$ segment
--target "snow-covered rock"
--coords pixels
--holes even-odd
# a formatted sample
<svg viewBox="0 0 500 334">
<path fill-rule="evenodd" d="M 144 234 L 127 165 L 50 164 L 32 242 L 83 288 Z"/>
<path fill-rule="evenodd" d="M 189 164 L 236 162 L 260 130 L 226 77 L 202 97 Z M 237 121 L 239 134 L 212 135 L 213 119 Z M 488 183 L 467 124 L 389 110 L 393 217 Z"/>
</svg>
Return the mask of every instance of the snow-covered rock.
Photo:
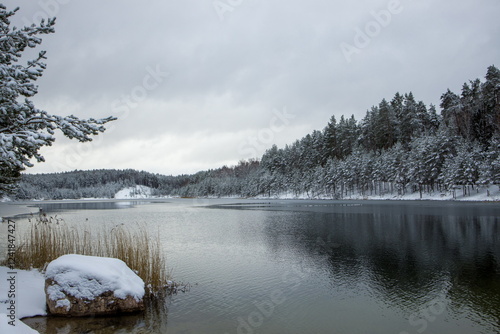
<svg viewBox="0 0 500 334">
<path fill-rule="evenodd" d="M 48 309 L 51 314 L 70 316 L 81 316 L 111 314 L 140 311 L 144 309 L 143 297 L 145 293 L 143 280 L 122 261 L 118 259 L 70 254 L 60 257 L 49 264 L 46 271 L 45 291 Z"/>
<path fill-rule="evenodd" d="M 125 188 L 117 192 L 114 197 L 116 199 L 137 199 L 150 198 L 152 195 L 152 188 L 146 186 L 140 185 L 136 185 L 135 187 L 131 187 Z"/>
</svg>

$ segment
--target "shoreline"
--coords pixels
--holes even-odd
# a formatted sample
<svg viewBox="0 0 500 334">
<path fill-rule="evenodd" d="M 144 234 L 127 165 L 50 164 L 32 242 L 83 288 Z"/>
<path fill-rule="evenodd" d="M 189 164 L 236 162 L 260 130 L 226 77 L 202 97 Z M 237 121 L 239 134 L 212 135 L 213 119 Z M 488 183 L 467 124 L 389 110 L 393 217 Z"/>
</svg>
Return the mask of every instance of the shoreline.
<svg viewBox="0 0 500 334">
<path fill-rule="evenodd" d="M 21 215 L 32 214 L 38 211 L 33 205 L 29 204 L 25 201 L 21 201 L 17 202 L 14 201 L 10 202 L 0 202 L 0 218 L 2 222 L 7 219 L 10 218 Z"/>
<path fill-rule="evenodd" d="M 66 199 L 61 199 L 57 200 L 53 199 L 45 200 L 36 199 L 28 200 L 12 200 L 0 202 L 0 220 L 3 220 L 21 215 L 36 214 L 40 211 L 36 204 L 54 204 L 69 203 L 73 202 L 78 203 L 82 202 L 89 203 L 96 202 L 94 203 L 105 202 L 140 202 L 157 201 L 161 202 L 169 199 L 169 196 L 164 198 L 132 198 L 128 199 L 100 198 Z"/>
<path fill-rule="evenodd" d="M 38 209 L 35 203 L 41 203 L 48 204 L 52 203 L 87 202 L 102 202 L 106 201 L 111 202 L 150 201 L 158 202 L 175 199 L 206 199 L 233 200 L 237 199 L 244 200 L 303 200 L 346 201 L 407 201 L 458 202 L 495 203 L 500 201 L 500 189 L 491 191 L 488 197 L 485 189 L 481 189 L 472 194 L 466 196 L 460 195 L 455 197 L 450 193 L 443 194 L 441 193 L 424 193 L 421 199 L 419 193 L 408 194 L 400 196 L 392 194 L 382 195 L 354 195 L 344 198 L 334 198 L 326 196 L 308 196 L 307 194 L 295 195 L 289 193 L 285 193 L 273 196 L 266 196 L 244 197 L 235 196 L 219 197 L 212 196 L 202 197 L 174 197 L 170 196 L 166 197 L 152 197 L 148 198 L 142 197 L 122 199 L 108 198 L 93 198 L 71 199 L 49 200 L 36 200 L 6 201 L 0 202 L 0 216 L 3 220 L 21 215 L 38 213 Z"/>
</svg>

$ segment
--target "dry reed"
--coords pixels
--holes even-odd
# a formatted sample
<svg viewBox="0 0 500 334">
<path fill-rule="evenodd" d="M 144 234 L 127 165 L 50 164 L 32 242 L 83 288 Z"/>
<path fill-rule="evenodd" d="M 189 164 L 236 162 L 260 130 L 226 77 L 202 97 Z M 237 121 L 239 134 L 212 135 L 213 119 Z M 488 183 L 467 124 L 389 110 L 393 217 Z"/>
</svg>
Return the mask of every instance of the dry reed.
<svg viewBox="0 0 500 334">
<path fill-rule="evenodd" d="M 144 280 L 148 296 L 155 296 L 176 288 L 175 284 L 170 281 L 170 275 L 167 271 L 165 255 L 162 251 L 158 232 L 155 237 L 150 237 L 145 226 L 138 226 L 132 230 L 122 225 L 116 226 L 109 230 L 92 226 L 88 223 L 77 226 L 70 226 L 61 219 L 48 216 L 42 214 L 31 222 L 30 228 L 21 239 L 15 257 L 15 261 L 17 269 L 27 269 L 36 268 L 43 271 L 51 261 L 65 254 L 76 254 L 117 258 L 122 260 Z"/>
</svg>

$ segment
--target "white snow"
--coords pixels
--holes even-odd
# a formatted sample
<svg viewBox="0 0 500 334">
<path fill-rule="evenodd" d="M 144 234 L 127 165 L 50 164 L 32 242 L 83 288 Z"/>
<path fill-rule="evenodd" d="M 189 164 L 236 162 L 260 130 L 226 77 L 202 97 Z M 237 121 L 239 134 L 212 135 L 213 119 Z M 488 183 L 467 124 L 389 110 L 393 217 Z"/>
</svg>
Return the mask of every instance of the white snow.
<svg viewBox="0 0 500 334">
<path fill-rule="evenodd" d="M 116 199 L 134 199 L 132 198 L 138 199 L 151 198 L 152 194 L 152 188 L 146 186 L 140 185 L 135 185 L 137 186 L 125 188 L 117 192 L 114 197 Z"/>
<path fill-rule="evenodd" d="M 37 333 L 39 332 L 31 328 L 19 320 L 14 321 L 14 326 L 11 325 L 7 322 L 11 321 L 7 316 L 7 314 L 1 313 L 0 314 L 0 333 L 4 334 L 32 334 Z"/>
<path fill-rule="evenodd" d="M 10 202 L 12 202 L 12 199 L 6 196 L 3 196 L 0 200 L 1 203 Z"/>
<path fill-rule="evenodd" d="M 84 298 L 92 300 L 97 296 L 107 291 L 112 291 L 117 298 L 124 299 L 128 296 L 131 296 L 138 300 L 143 298 L 145 292 L 143 280 L 122 261 L 118 259 L 70 254 L 60 257 L 49 264 L 46 270 L 46 277 L 55 280 L 57 284 L 50 286 L 47 290 L 49 297 L 53 300 L 57 300 L 60 305 L 65 306 L 66 294 L 79 298 Z"/>
<path fill-rule="evenodd" d="M 7 311 L 7 303 L 10 303 L 9 294 L 10 286 L 6 280 L 15 275 L 15 298 L 11 299 L 15 301 L 15 327 L 9 324 L 10 319 L 6 313 L 0 313 L 0 333 L 19 334 L 26 334 L 39 333 L 23 323 L 18 319 L 41 315 L 46 315 L 46 303 L 44 290 L 45 278 L 38 270 L 24 271 L 26 270 L 12 270 L 6 267 L 0 267 L 0 280 L 3 282 L 0 285 L 0 304 L 3 312 Z M 12 272 L 16 274 L 9 274 Z"/>
<path fill-rule="evenodd" d="M 20 319 L 26 317 L 41 315 L 46 315 L 46 303 L 44 289 L 45 279 L 42 273 L 37 270 L 26 271 L 24 270 L 14 270 L 16 283 L 15 299 L 16 303 L 16 317 Z M 0 285 L 0 304 L 6 304 L 8 300 L 9 288 L 7 280 L 12 276 L 9 272 L 13 271 L 6 267 L 0 267 L 0 279 L 2 283 Z M 6 311 L 2 305 L 2 312 Z"/>
<path fill-rule="evenodd" d="M 69 300 L 65 298 L 66 299 L 61 299 L 56 302 L 56 308 L 66 307 L 66 311 L 69 311 L 71 304 Z"/>
<path fill-rule="evenodd" d="M 487 188 L 482 187 L 471 190 L 471 193 L 464 196 L 461 189 L 457 189 L 455 193 L 455 198 L 453 197 L 453 193 L 449 191 L 444 193 L 438 192 L 429 193 L 423 191 L 421 199 L 419 192 L 411 193 L 404 195 L 391 194 L 389 193 L 382 195 L 364 195 L 359 192 L 351 193 L 343 198 L 341 200 L 435 200 L 476 201 L 481 202 L 500 201 L 500 187 L 495 186 Z M 273 195 L 271 197 L 263 196 L 257 196 L 252 198 L 259 199 L 296 199 L 320 199 L 331 200 L 331 196 L 321 195 L 312 196 L 309 194 L 304 193 L 297 195 L 290 192 L 286 192 Z"/>
</svg>

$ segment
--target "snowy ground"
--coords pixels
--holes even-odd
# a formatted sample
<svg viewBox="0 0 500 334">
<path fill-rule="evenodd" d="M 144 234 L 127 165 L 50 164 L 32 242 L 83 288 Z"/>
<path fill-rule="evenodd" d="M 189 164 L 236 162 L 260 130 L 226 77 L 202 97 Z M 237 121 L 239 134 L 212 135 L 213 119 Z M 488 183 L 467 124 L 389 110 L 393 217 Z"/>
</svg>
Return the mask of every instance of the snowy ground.
<svg viewBox="0 0 500 334">
<path fill-rule="evenodd" d="M 10 325 L 9 322 L 12 321 L 5 313 L 0 313 L 0 333 L 10 333 L 14 334 L 23 333 L 37 333 L 19 320 L 26 317 L 30 317 L 40 315 L 46 315 L 46 306 L 44 289 L 45 279 L 43 275 L 37 270 L 26 271 L 22 270 L 16 270 L 12 271 L 6 267 L 0 267 L 0 280 L 3 282 L 0 285 L 0 298 L 1 312 L 7 312 L 10 305 L 9 298 L 9 294 L 15 293 L 15 315 L 16 319 L 14 321 L 15 326 Z M 3 283 L 15 276 L 15 289 L 11 290 L 10 284 Z M 15 275 L 10 273 L 15 271 Z"/>
<path fill-rule="evenodd" d="M 454 197 L 452 192 L 440 193 L 441 192 L 427 193 L 422 193 L 422 199 L 418 192 L 400 196 L 389 193 L 381 196 L 379 195 L 364 195 L 360 193 L 350 195 L 346 197 L 342 198 L 342 200 L 445 200 L 468 201 L 500 201 L 500 191 L 499 187 L 492 187 L 488 188 L 480 188 L 472 190 L 470 195 L 464 196 L 461 189 L 457 189 Z M 281 199 L 332 199 L 331 197 L 325 196 L 312 196 L 306 193 L 298 195 L 291 193 L 284 193 L 270 197 L 272 198 Z M 269 199 L 269 197 L 259 196 L 255 199 Z"/>
<path fill-rule="evenodd" d="M 500 201 L 500 187 L 493 186 L 488 188 L 479 188 L 471 189 L 470 194 L 464 196 L 461 188 L 457 188 L 454 195 L 452 191 L 443 193 L 439 192 L 430 193 L 426 192 L 422 193 L 422 199 L 418 192 L 407 194 L 402 196 L 388 193 L 384 195 L 364 195 L 360 193 L 351 194 L 341 199 L 344 200 L 446 200 L 469 201 Z M 153 198 L 151 188 L 144 186 L 139 185 L 123 189 L 116 193 L 115 199 L 149 199 Z M 271 196 L 271 198 L 280 199 L 332 199 L 331 197 L 323 195 L 315 196 L 305 193 L 298 195 L 291 193 L 282 193 L 280 194 Z M 266 196 L 256 196 L 255 199 L 270 199 Z M 222 197 L 225 198 L 239 198 L 236 196 Z"/>
<path fill-rule="evenodd" d="M 152 188 L 145 186 L 139 185 L 134 186 L 136 187 L 131 187 L 125 188 L 117 192 L 114 197 L 116 199 L 142 199 L 151 198 L 152 196 Z"/>
<path fill-rule="evenodd" d="M 15 325 L 13 326 L 9 324 L 9 321 L 11 321 L 7 316 L 7 314 L 1 313 L 0 314 L 0 333 L 11 334 L 34 334 L 38 333 L 37 331 L 31 328 L 22 322 L 18 320 L 15 321 Z"/>
</svg>

